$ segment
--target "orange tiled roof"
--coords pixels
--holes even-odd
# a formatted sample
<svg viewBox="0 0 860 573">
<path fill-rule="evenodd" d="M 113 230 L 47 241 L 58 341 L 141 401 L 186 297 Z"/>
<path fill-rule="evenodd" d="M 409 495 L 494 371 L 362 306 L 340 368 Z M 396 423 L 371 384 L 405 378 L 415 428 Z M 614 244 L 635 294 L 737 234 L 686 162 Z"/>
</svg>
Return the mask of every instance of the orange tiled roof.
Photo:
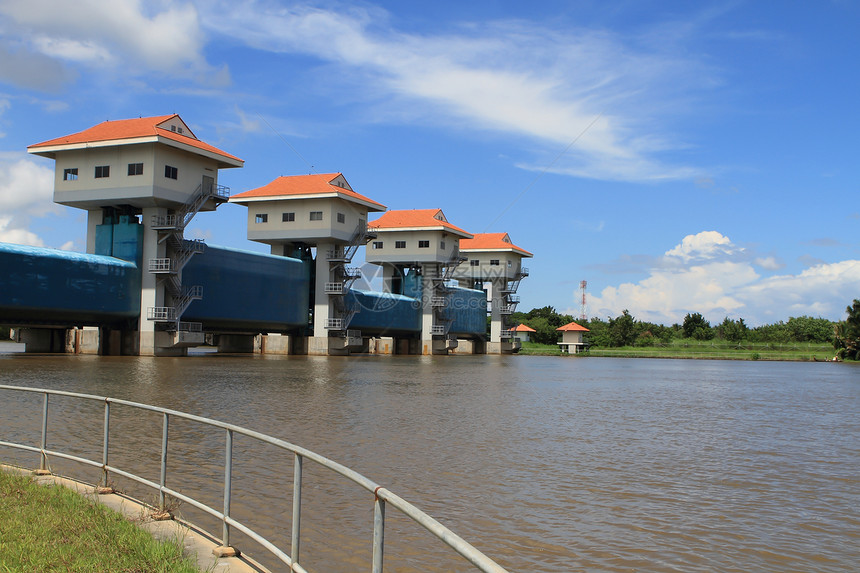
<svg viewBox="0 0 860 573">
<path fill-rule="evenodd" d="M 341 173 L 332 173 L 328 174 L 316 174 L 297 176 L 281 176 L 264 186 L 237 194 L 233 195 L 229 201 L 241 203 L 246 199 L 307 196 L 318 195 L 339 196 L 344 199 L 362 203 L 376 211 L 384 211 L 386 206 L 354 191 L 350 188 L 333 184 L 333 180 L 343 177 Z"/>
<path fill-rule="evenodd" d="M 575 331 L 588 332 L 590 330 L 580 325 L 575 322 L 571 322 L 555 330 L 560 331 Z"/>
<path fill-rule="evenodd" d="M 235 162 L 243 162 L 243 160 L 198 139 L 188 130 L 188 135 L 180 134 L 159 126 L 165 122 L 177 116 L 177 114 L 122 120 L 106 121 L 83 131 L 32 145 L 27 148 L 36 153 L 41 149 L 59 146 L 93 143 L 119 140 L 147 138 L 158 136 L 227 158 Z"/>
<path fill-rule="evenodd" d="M 465 239 L 460 242 L 460 251 L 483 251 L 510 250 L 527 257 L 533 256 L 532 253 L 513 244 L 510 239 L 508 233 L 478 233 L 471 239 Z"/>
<path fill-rule="evenodd" d="M 447 222 L 441 209 L 415 209 L 413 210 L 398 210 L 386 212 L 378 219 L 369 223 L 369 227 L 379 230 L 405 230 L 422 229 L 431 230 L 440 229 L 448 231 L 470 239 L 473 235 L 458 227 Z"/>
<path fill-rule="evenodd" d="M 512 329 L 513 331 L 518 332 L 536 332 L 536 330 L 527 326 L 527 325 L 523 324 L 519 324 L 518 326 Z"/>
</svg>

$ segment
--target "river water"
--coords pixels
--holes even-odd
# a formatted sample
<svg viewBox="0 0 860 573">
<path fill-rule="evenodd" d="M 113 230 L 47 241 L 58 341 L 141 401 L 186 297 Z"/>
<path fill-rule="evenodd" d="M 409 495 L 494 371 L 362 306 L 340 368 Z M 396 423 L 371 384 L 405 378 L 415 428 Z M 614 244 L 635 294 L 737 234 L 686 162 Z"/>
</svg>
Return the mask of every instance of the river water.
<svg viewBox="0 0 860 573">
<path fill-rule="evenodd" d="M 207 355 L 183 358 L 0 355 L 0 383 L 60 389 L 123 398 L 232 422 L 299 444 L 355 469 L 428 512 L 510 571 L 848 571 L 860 564 L 860 364 L 792 363 L 503 356 L 244 357 Z M 373 496 L 306 466 L 303 495 L 302 564 L 316 571 L 369 570 Z M 233 510 L 238 517 L 288 548 L 292 457 L 237 441 L 235 448 Z M 177 422 L 171 426 L 170 484 L 219 506 L 224 436 Z M 389 510 L 386 534 L 386 571 L 472 571 L 419 528 Z M 126 464 L 157 480 L 161 418 L 120 414 L 111 429 L 113 465 Z M 58 401 L 51 411 L 66 424 L 49 435 L 49 448 L 62 444 L 100 459 L 101 409 Z M 40 400 L 0 393 L 0 435 L 38 441 Z M 38 457 L 0 448 L 0 458 L 34 467 Z M 98 479 L 92 470 L 56 461 L 55 470 Z M 219 526 L 193 508 L 179 512 L 218 533 Z M 237 545 L 266 562 L 265 551 L 240 541 Z"/>
</svg>

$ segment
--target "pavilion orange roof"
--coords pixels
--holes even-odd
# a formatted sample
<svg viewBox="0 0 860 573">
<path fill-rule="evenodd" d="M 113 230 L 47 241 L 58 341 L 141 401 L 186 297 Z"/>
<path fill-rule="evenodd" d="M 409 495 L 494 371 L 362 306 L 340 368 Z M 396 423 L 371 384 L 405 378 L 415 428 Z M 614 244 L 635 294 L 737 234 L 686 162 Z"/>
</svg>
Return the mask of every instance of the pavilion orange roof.
<svg viewBox="0 0 860 573">
<path fill-rule="evenodd" d="M 441 209 L 416 209 L 412 210 L 396 210 L 386 212 L 378 219 L 369 223 L 369 227 L 379 230 L 444 230 L 461 236 L 465 238 L 472 238 L 472 234 L 448 222 Z"/>
<path fill-rule="evenodd" d="M 352 190 L 341 173 L 331 173 L 327 174 L 315 174 L 296 176 L 282 176 L 261 187 L 233 195 L 229 201 L 239 203 L 265 199 L 284 198 L 339 197 L 343 199 L 363 204 L 373 211 L 384 211 L 386 206 Z M 342 185 L 336 184 L 335 181 L 344 183 Z"/>
<path fill-rule="evenodd" d="M 555 330 L 559 331 L 563 332 L 568 331 L 575 331 L 588 332 L 590 330 L 580 325 L 575 322 L 571 322 Z"/>
<path fill-rule="evenodd" d="M 187 145 L 206 152 L 228 159 L 231 166 L 244 163 L 241 159 L 200 140 L 188 129 L 186 133 L 181 134 L 161 126 L 172 118 L 179 118 L 178 114 L 121 120 L 106 121 L 83 131 L 35 144 L 28 147 L 28 152 L 51 156 L 62 147 L 74 148 L 86 146 L 90 144 L 124 140 L 133 140 L 128 143 L 136 143 L 156 140 L 162 138 L 181 144 Z"/>
<path fill-rule="evenodd" d="M 511 330 L 518 332 L 536 332 L 536 330 L 524 324 L 520 324 Z"/>
<path fill-rule="evenodd" d="M 479 233 L 474 235 L 472 239 L 465 239 L 460 242 L 460 251 L 495 251 L 506 250 L 515 252 L 526 257 L 532 257 L 532 253 L 513 244 L 510 239 L 508 233 Z"/>
</svg>

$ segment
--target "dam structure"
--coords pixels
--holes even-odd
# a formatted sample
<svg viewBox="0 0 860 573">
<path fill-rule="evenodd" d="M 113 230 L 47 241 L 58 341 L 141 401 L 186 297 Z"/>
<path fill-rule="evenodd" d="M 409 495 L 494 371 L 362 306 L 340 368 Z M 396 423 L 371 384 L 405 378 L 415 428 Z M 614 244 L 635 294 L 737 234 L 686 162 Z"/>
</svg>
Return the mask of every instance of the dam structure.
<svg viewBox="0 0 860 573">
<path fill-rule="evenodd" d="M 12 326 L 27 352 L 78 352 L 117 355 L 184 356 L 191 347 L 214 344 L 220 352 L 337 355 L 356 353 L 406 354 L 491 353 L 515 352 L 504 317 L 515 303 L 516 284 L 528 273 L 519 260 L 532 255 L 503 238 L 501 247 L 450 223 L 441 209 L 387 211 L 385 205 L 355 191 L 342 173 L 280 177 L 261 187 L 233 195 L 218 182 L 219 170 L 243 167 L 243 160 L 198 139 L 179 115 L 108 121 L 77 133 L 31 145 L 27 152 L 55 160 L 54 202 L 87 212 L 86 254 L 0 242 L 0 324 Z M 230 203 L 247 208 L 247 239 L 268 245 L 269 254 L 207 244 L 184 236 L 190 220 Z M 366 246 L 365 269 L 382 278 L 381 292 L 354 288 L 363 271 L 351 262 L 361 248 Z M 500 276 L 497 261 L 488 257 L 505 257 Z M 488 332 L 488 295 L 492 314 Z M 476 266 L 469 259 L 488 258 Z"/>
<path fill-rule="evenodd" d="M 491 321 L 487 352 L 493 354 L 517 352 L 520 346 L 512 329 L 515 325 L 509 323 L 509 317 L 515 310 L 521 298 L 516 294 L 522 279 L 529 275 L 529 269 L 522 265 L 523 258 L 532 258 L 533 254 L 514 244 L 507 233 L 481 233 L 460 241 L 460 252 L 467 261 L 455 268 L 453 276 L 461 286 L 486 291 L 490 304 Z"/>
</svg>

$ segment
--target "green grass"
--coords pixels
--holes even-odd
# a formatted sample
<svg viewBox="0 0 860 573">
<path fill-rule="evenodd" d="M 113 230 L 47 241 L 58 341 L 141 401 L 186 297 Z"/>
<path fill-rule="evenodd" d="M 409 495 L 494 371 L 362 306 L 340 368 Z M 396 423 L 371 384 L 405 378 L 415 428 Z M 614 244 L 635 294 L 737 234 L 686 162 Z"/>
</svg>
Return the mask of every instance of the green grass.
<svg viewBox="0 0 860 573">
<path fill-rule="evenodd" d="M 151 535 L 117 513 L 76 492 L 60 486 L 36 484 L 30 477 L 0 471 L 0 572 L 91 572 L 112 571 L 128 573 L 161 572 L 199 572 L 195 561 L 183 556 L 181 540 L 168 543 L 156 541 Z"/>
<path fill-rule="evenodd" d="M 771 360 L 792 361 L 810 361 L 814 358 L 821 360 L 831 359 L 835 354 L 833 346 L 829 344 L 803 343 L 787 343 L 783 344 L 767 343 L 730 343 L 723 341 L 698 341 L 686 339 L 677 339 L 669 343 L 647 347 L 593 348 L 583 356 L 606 357 L 678 358 L 691 359 Z M 530 355 L 560 355 L 557 346 L 524 342 L 519 354 Z"/>
</svg>

